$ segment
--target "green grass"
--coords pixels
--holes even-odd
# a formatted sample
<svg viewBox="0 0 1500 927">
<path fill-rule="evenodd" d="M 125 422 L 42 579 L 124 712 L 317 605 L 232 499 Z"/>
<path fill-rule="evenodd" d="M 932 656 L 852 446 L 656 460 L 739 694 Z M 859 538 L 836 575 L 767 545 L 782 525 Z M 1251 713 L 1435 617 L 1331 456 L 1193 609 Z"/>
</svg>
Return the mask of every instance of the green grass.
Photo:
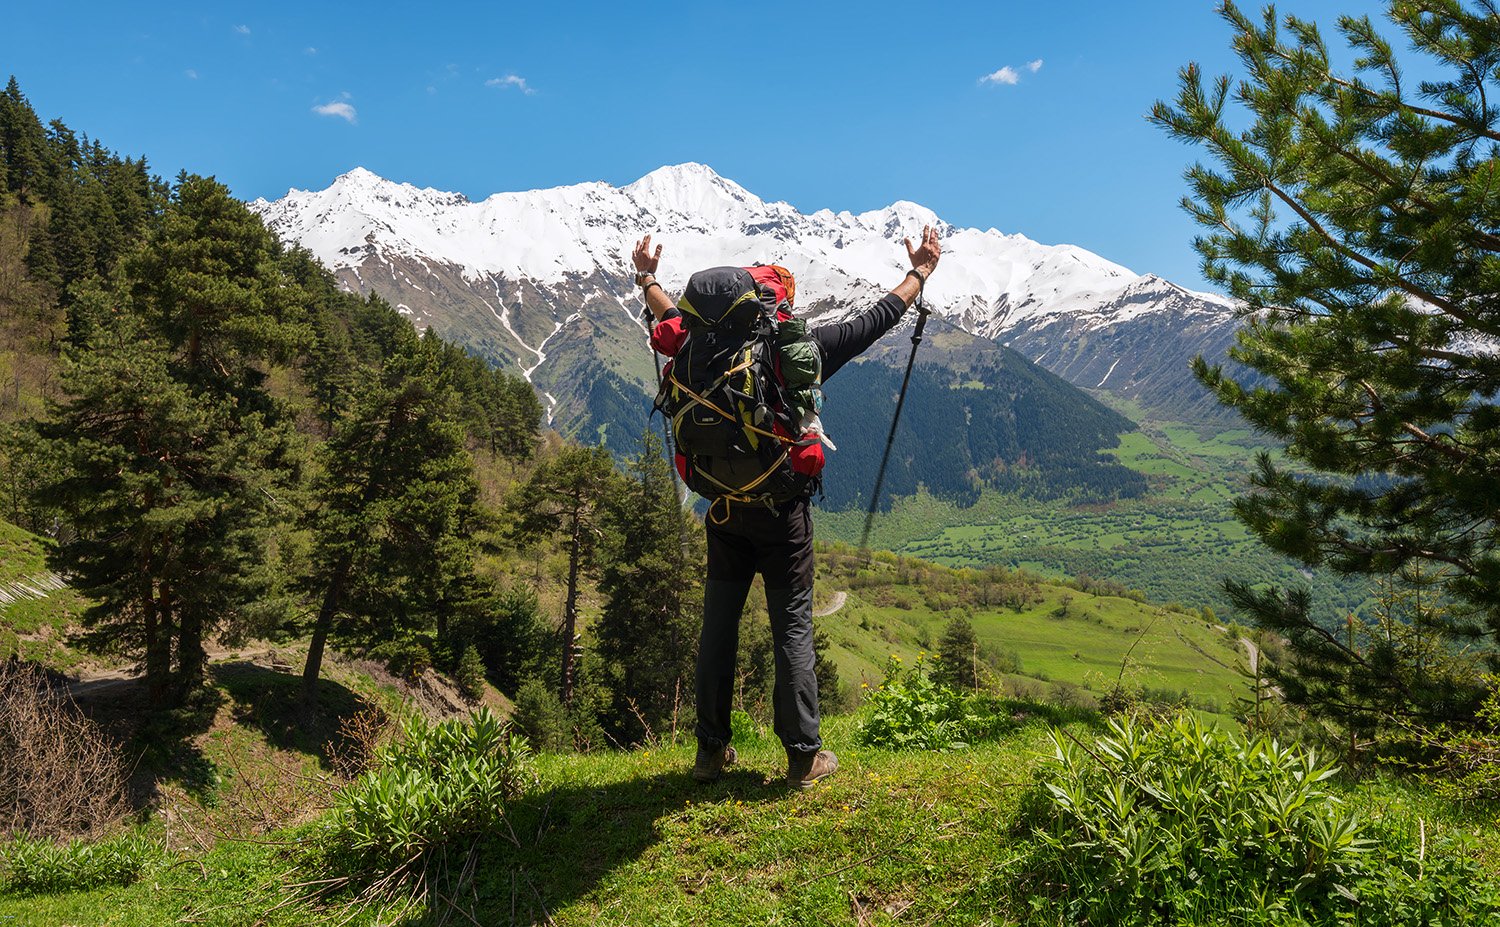
<svg viewBox="0 0 1500 927">
<path fill-rule="evenodd" d="M 840 757 L 840 770 L 817 788 L 799 793 L 780 784 L 786 757 L 765 729 L 736 731 L 740 759 L 716 785 L 702 786 L 688 777 L 694 748 L 684 740 L 626 753 L 538 757 L 539 786 L 511 810 L 507 829 L 482 845 L 458 915 L 447 911 L 447 923 L 588 925 L 677 924 L 1057 923 L 1031 910 L 1021 890 L 1031 863 L 1028 808 L 1036 799 L 1033 770 L 1048 747 L 1044 722 L 1055 715 L 1045 706 L 1018 707 L 1015 729 L 1001 739 L 956 752 L 902 752 L 855 746 L 860 715 L 827 719 L 824 740 Z M 304 924 L 321 915 L 300 905 L 271 910 L 285 898 L 279 886 L 311 873 L 296 870 L 295 842 L 316 834 L 316 824 L 249 840 L 220 839 L 207 851 L 177 835 L 167 865 L 131 887 L 54 895 L 0 895 L 0 923 L 28 925 Z M 1462 832 L 1483 845 L 1474 852 L 1494 873 L 1500 818 L 1496 805 L 1446 802 L 1403 780 L 1377 776 L 1332 787 L 1361 813 L 1393 822 L 1420 822 L 1429 847 Z M 414 916 L 403 920 L 366 910 L 352 924 L 434 923 Z M 1068 730 L 1086 744 L 1096 731 L 1075 721 Z"/>
<path fill-rule="evenodd" d="M 839 753 L 840 771 L 816 789 L 800 793 L 781 784 L 786 754 L 764 730 L 737 736 L 741 760 L 714 786 L 701 786 L 688 776 L 694 748 L 685 743 L 628 753 L 540 757 L 541 786 L 510 814 L 518 845 L 502 835 L 485 845 L 473 889 L 481 900 L 473 912 L 483 924 L 555 924 L 852 923 L 899 908 L 908 918 L 945 915 L 970 924 L 998 915 L 1010 906 L 999 864 L 1016 853 L 1010 829 L 1043 738 L 1037 722 L 1003 742 L 960 753 L 899 753 L 853 746 L 856 718 L 844 717 L 825 724 L 826 744 Z M 164 925 L 187 921 L 212 924 L 306 923 L 312 912 L 295 907 L 268 914 L 282 896 L 274 887 L 292 861 L 282 843 L 299 835 L 291 832 L 259 843 L 220 841 L 209 852 L 178 848 L 172 866 L 133 887 L 18 898 L 0 893 L 0 924 Z M 354 923 L 396 923 L 366 916 Z"/>
<path fill-rule="evenodd" d="M 1028 677 L 1042 683 L 1063 682 L 1103 694 L 1123 673 L 1127 683 L 1154 689 L 1188 693 L 1196 704 L 1225 706 L 1244 685 L 1232 668 L 1241 654 L 1225 637 L 1196 618 L 1126 599 L 1082 593 L 1066 586 L 1039 586 L 1041 600 L 1020 610 L 1001 608 L 973 610 L 970 617 L 979 640 L 1016 653 L 1024 671 L 1017 683 Z M 908 665 L 930 650 L 946 624 L 945 613 L 917 604 L 907 609 L 873 607 L 855 593 L 840 613 L 820 620 L 833 640 L 831 655 L 839 666 L 841 678 L 853 685 L 878 683 L 887 657 L 898 656 Z M 921 644 L 924 634 L 930 646 Z"/>
<path fill-rule="evenodd" d="M 69 587 L 49 589 L 51 575 L 46 566 L 46 555 L 51 543 L 7 522 L 0 521 L 0 587 L 6 590 L 12 600 L 0 607 L 0 658 L 16 655 L 57 670 L 70 670 L 84 662 L 84 656 L 65 646 L 65 636 L 89 603 Z"/>
</svg>

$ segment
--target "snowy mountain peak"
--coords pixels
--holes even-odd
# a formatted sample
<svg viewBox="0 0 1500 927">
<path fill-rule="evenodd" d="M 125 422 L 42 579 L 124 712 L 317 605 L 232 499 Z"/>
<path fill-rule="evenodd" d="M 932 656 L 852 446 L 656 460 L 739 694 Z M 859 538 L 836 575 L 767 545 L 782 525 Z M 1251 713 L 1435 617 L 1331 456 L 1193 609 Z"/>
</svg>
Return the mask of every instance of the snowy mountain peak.
<svg viewBox="0 0 1500 927">
<path fill-rule="evenodd" d="M 623 188 L 621 192 L 654 213 L 667 213 L 696 218 L 716 225 L 737 222 L 747 215 L 764 210 L 766 204 L 741 186 L 719 175 L 707 166 L 693 162 L 662 167 Z"/>
<path fill-rule="evenodd" d="M 446 267 L 469 287 L 485 287 L 489 293 L 523 281 L 540 288 L 568 287 L 599 273 L 603 281 L 628 281 L 631 247 L 646 234 L 663 247 L 662 285 L 674 293 L 694 270 L 718 264 L 782 263 L 797 274 L 802 305 L 837 312 L 852 309 L 897 283 L 909 265 L 902 239 L 917 240 L 924 225 L 939 228 L 944 248 L 941 267 L 925 290 L 933 309 L 973 333 L 1001 339 L 1069 317 L 1079 329 L 1100 330 L 1129 319 L 1171 311 L 1232 315 L 1227 301 L 1189 292 L 1151 275 L 1142 276 L 1074 245 L 1043 245 L 1021 235 L 950 226 L 925 206 L 905 200 L 860 215 L 823 209 L 807 216 L 785 202 L 768 203 L 703 164 L 690 162 L 660 168 L 621 188 L 601 182 L 491 196 L 477 203 L 464 196 L 387 180 L 361 167 L 348 171 L 320 192 L 293 190 L 273 204 L 260 199 L 251 205 L 283 240 L 299 242 L 360 290 L 378 289 L 371 274 L 389 278 L 398 262 L 415 263 L 427 275 Z M 422 318 L 441 319 L 442 309 L 422 310 Z M 490 296 L 486 313 L 505 316 Z M 425 292 L 419 279 L 400 281 Z"/>
<path fill-rule="evenodd" d="M 380 294 L 417 324 L 448 336 L 457 332 L 489 360 L 515 368 L 543 390 L 550 408 L 585 401 L 554 394 L 603 381 L 579 374 L 579 362 L 628 371 L 650 369 L 645 360 L 621 362 L 646 342 L 629 253 L 648 234 L 663 250 L 659 279 L 668 294 L 678 293 L 694 270 L 718 265 L 782 264 L 797 275 L 799 306 L 815 323 L 863 308 L 899 282 L 910 266 L 902 239 L 917 240 L 924 225 L 937 227 L 944 243 L 941 264 L 924 290 L 930 309 L 975 336 L 997 340 L 1079 385 L 1170 407 L 1201 399 L 1201 390 L 1186 372 L 1191 356 L 1221 356 L 1235 329 L 1233 307 L 1222 298 L 1193 293 L 1151 275 L 1143 276 L 1074 245 L 1044 245 L 1019 234 L 950 226 L 924 205 L 904 200 L 861 214 L 823 209 L 806 215 L 785 202 L 767 202 L 701 163 L 664 166 L 621 188 L 599 181 L 541 190 L 496 193 L 477 203 L 460 194 L 392 182 L 362 168 L 351 169 L 322 191 L 293 190 L 274 203 L 258 200 L 250 205 L 284 241 L 301 243 L 355 291 Z"/>
</svg>

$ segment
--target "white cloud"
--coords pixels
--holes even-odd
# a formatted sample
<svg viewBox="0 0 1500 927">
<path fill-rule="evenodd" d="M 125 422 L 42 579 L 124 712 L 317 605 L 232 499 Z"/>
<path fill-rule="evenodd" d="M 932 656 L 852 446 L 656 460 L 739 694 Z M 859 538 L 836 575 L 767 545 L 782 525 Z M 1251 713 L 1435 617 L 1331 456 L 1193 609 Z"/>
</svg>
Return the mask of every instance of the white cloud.
<svg viewBox="0 0 1500 927">
<path fill-rule="evenodd" d="M 304 53 L 308 55 L 316 55 L 318 50 L 314 47 L 310 46 L 306 48 Z"/>
<path fill-rule="evenodd" d="M 323 105 L 315 105 L 312 110 L 321 115 L 340 117 L 352 124 L 356 123 L 357 114 L 355 108 L 347 102 L 352 96 L 347 92 L 342 95 L 344 99 Z"/>
<path fill-rule="evenodd" d="M 1041 58 L 1027 63 L 1019 70 L 1009 65 L 1004 66 L 994 72 L 979 78 L 980 85 L 988 83 L 1010 85 L 1018 84 L 1023 76 L 1022 71 L 1033 74 L 1040 70 L 1043 64 Z"/>
<path fill-rule="evenodd" d="M 992 83 L 1012 85 L 1018 83 L 1020 76 L 1016 70 L 1009 66 L 1004 66 L 999 70 L 981 78 L 979 83 Z"/>
<path fill-rule="evenodd" d="M 521 90 L 525 94 L 530 95 L 535 93 L 536 91 L 528 86 L 527 82 L 524 78 L 514 75 L 506 75 L 505 77 L 499 78 L 494 78 L 486 81 L 485 85 L 491 87 L 515 87 Z"/>
<path fill-rule="evenodd" d="M 252 33 L 249 27 L 245 25 L 239 25 L 235 27 L 235 32 L 242 35 L 248 35 Z"/>
<path fill-rule="evenodd" d="M 192 69 L 188 69 L 183 72 L 187 78 L 196 80 L 198 77 L 198 73 Z"/>
</svg>

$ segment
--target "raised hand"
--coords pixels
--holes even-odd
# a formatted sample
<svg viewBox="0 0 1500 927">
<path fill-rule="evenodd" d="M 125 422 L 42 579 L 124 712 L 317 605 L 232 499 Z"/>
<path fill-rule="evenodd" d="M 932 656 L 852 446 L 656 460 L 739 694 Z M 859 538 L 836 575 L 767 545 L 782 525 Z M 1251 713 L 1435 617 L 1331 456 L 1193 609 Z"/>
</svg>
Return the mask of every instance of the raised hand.
<svg viewBox="0 0 1500 927">
<path fill-rule="evenodd" d="M 638 273 L 648 273 L 655 274 L 662 254 L 662 245 L 658 244 L 653 254 L 650 249 L 651 235 L 647 236 L 636 243 L 632 256 L 635 267 Z"/>
<path fill-rule="evenodd" d="M 904 240 L 912 267 L 926 278 L 936 269 L 941 253 L 941 245 L 937 230 L 929 226 L 924 226 L 920 246 L 914 249 L 909 238 Z"/>
</svg>

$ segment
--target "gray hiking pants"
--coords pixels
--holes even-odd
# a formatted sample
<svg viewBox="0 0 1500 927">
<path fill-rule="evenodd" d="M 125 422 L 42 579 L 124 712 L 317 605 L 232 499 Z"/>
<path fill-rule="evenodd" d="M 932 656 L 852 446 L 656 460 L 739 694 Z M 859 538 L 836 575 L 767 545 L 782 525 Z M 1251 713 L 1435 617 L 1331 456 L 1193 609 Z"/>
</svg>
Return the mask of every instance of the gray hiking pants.
<svg viewBox="0 0 1500 927">
<path fill-rule="evenodd" d="M 753 576 L 758 572 L 764 577 L 774 650 L 775 681 L 773 689 L 774 731 L 790 753 L 807 754 L 821 750 L 820 725 L 812 612 L 814 562 L 809 501 L 799 498 L 773 511 L 760 507 L 736 506 L 722 524 L 707 520 L 708 567 L 696 679 L 697 722 L 696 732 L 699 742 L 711 747 L 730 742 L 740 620 Z"/>
</svg>

